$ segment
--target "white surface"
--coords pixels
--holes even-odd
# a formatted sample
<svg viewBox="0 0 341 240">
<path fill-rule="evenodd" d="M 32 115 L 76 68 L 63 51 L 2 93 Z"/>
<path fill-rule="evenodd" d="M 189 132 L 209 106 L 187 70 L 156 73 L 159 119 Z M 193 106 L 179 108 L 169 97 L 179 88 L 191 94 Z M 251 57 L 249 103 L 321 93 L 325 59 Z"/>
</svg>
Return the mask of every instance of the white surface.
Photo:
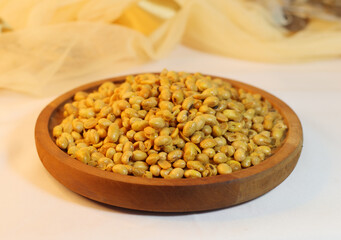
<svg viewBox="0 0 341 240">
<path fill-rule="evenodd" d="M 141 66 L 119 74 L 153 71 L 160 71 L 165 67 L 170 70 L 207 73 L 233 78 L 261 88 L 275 95 L 290 105 L 299 116 L 303 126 L 304 136 L 304 145 L 302 154 L 294 171 L 285 181 L 272 191 L 252 201 L 231 208 L 210 212 L 180 215 L 160 214 L 150 214 L 108 207 L 77 195 L 60 184 L 45 170 L 38 157 L 34 142 L 34 127 L 37 116 L 44 107 L 57 96 L 41 99 L 6 91 L 0 89 L 0 239 L 185 239 L 341 239 L 341 173 L 340 145 L 341 127 L 341 60 L 289 65 L 275 65 L 244 62 L 201 53 L 179 46 L 168 58 Z"/>
</svg>

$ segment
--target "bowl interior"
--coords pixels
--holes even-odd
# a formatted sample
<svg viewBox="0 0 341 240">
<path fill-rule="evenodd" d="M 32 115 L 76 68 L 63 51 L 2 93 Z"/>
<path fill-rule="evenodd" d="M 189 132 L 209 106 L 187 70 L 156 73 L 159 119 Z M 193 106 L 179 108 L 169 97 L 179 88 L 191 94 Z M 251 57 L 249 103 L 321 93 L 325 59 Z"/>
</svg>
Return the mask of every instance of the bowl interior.
<svg viewBox="0 0 341 240">
<path fill-rule="evenodd" d="M 173 180 L 155 178 L 149 179 L 132 176 L 126 176 L 111 172 L 107 172 L 84 164 L 71 157 L 66 153 L 57 147 L 55 143 L 52 134 L 53 127 L 60 123 L 63 118 L 63 107 L 66 102 L 71 102 L 75 92 L 82 91 L 90 92 L 98 88 L 98 86 L 107 81 L 112 81 L 117 84 L 124 82 L 126 76 L 116 78 L 103 80 L 84 85 L 78 88 L 72 90 L 64 94 L 58 98 L 52 103 L 53 107 L 53 111 L 51 111 L 48 123 L 49 140 L 51 145 L 55 145 L 57 151 L 62 153 L 62 157 L 75 164 L 82 170 L 102 177 L 113 178 L 116 180 L 128 181 L 144 184 L 148 183 L 164 185 L 168 183 L 172 185 L 177 184 L 194 184 L 206 184 L 214 182 L 222 182 L 247 177 L 269 169 L 287 157 L 288 153 L 291 152 L 290 146 L 292 145 L 292 140 L 297 137 L 299 141 L 299 133 L 302 131 L 297 131 L 297 128 L 300 128 L 300 123 L 296 115 L 290 107 L 279 99 L 263 90 L 247 84 L 232 80 L 219 77 L 225 81 L 231 83 L 233 87 L 244 89 L 249 92 L 261 94 L 264 99 L 268 100 L 279 113 L 283 116 L 285 123 L 288 127 L 286 135 L 281 145 L 273 150 L 273 154 L 258 165 L 225 175 L 220 175 L 197 179 L 171 179 Z"/>
</svg>

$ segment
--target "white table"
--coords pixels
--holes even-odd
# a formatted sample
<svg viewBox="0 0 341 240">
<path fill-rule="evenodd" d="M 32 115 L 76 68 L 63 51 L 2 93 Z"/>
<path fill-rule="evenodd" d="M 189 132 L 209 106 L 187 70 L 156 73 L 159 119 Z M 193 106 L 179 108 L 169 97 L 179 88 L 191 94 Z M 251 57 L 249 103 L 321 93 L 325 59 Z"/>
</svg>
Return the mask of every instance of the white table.
<svg viewBox="0 0 341 240">
<path fill-rule="evenodd" d="M 41 110 L 56 96 L 45 98 L 37 98 L 0 89 L 0 239 L 140 239 L 284 239 L 341 239 L 341 110 L 341 60 L 336 60 L 290 65 L 277 65 L 245 62 L 202 53 L 179 46 L 165 59 L 153 62 L 116 74 L 121 74 L 161 70 L 165 67 L 170 70 L 208 73 L 236 79 L 260 87 L 282 99 L 293 108 L 302 122 L 304 134 L 304 145 L 302 154 L 294 171 L 285 181 L 272 191 L 252 201 L 226 209 L 201 213 L 179 215 L 165 214 L 150 214 L 106 206 L 77 195 L 60 184 L 45 170 L 38 157 L 34 142 L 34 128 L 36 119 Z"/>
</svg>

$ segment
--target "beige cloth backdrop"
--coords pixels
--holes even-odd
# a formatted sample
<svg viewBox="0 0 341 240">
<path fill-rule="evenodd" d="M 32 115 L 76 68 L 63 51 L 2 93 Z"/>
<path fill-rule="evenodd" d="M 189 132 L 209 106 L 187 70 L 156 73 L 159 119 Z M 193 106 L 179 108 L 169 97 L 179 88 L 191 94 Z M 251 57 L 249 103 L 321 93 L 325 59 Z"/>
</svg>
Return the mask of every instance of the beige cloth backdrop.
<svg viewBox="0 0 341 240">
<path fill-rule="evenodd" d="M 182 43 L 193 48 L 230 57 L 254 61 L 287 63 L 341 57 L 341 23 L 313 20 L 305 30 L 293 35 L 289 34 L 275 24 L 268 11 L 254 1 L 244 0 L 140 0 L 0 0 L 0 70 L 0 87 L 38 95 L 49 95 L 62 91 L 66 81 L 71 86 L 98 79 L 121 70 L 150 60 L 165 57 L 177 43 Z"/>
</svg>

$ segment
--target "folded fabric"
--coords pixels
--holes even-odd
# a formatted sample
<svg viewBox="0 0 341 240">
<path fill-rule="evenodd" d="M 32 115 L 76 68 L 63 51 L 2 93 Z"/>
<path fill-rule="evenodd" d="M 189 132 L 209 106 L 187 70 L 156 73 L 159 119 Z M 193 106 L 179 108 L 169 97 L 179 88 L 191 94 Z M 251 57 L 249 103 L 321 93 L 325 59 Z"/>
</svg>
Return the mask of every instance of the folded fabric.
<svg viewBox="0 0 341 240">
<path fill-rule="evenodd" d="M 280 26 L 278 21 L 274 21 L 273 11 L 269 11 L 268 5 L 248 0 L 139 0 L 0 0 L 0 16 L 3 20 L 0 24 L 0 87 L 38 95 L 50 95 L 89 81 L 106 77 L 127 68 L 150 60 L 163 58 L 179 43 L 203 51 L 246 60 L 268 62 L 296 62 L 338 57 L 341 56 L 341 21 L 316 18 L 312 18 L 303 30 L 293 33 Z"/>
</svg>

